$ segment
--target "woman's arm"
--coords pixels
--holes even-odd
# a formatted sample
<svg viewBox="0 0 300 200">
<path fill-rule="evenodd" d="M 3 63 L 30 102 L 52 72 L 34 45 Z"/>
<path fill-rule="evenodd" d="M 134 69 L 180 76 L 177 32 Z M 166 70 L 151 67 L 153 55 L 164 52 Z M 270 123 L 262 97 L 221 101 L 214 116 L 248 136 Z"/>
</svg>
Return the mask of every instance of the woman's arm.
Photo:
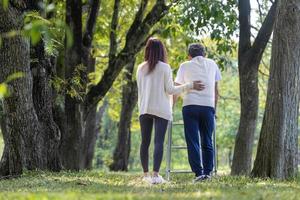
<svg viewBox="0 0 300 200">
<path fill-rule="evenodd" d="M 196 81 L 180 85 L 175 86 L 173 81 L 171 68 L 169 67 L 167 71 L 165 73 L 165 80 L 164 78 L 165 85 L 165 89 L 168 94 L 173 95 L 179 94 L 183 92 L 187 91 L 191 89 L 199 90 L 203 90 L 205 88 L 201 81 Z"/>
<path fill-rule="evenodd" d="M 167 93 L 171 95 L 178 94 L 183 93 L 181 92 L 187 91 L 193 88 L 193 83 L 188 83 L 181 85 L 175 86 L 173 80 L 172 72 L 170 68 L 168 66 L 168 70 L 165 71 L 165 75 L 164 79 L 165 89 Z"/>
</svg>

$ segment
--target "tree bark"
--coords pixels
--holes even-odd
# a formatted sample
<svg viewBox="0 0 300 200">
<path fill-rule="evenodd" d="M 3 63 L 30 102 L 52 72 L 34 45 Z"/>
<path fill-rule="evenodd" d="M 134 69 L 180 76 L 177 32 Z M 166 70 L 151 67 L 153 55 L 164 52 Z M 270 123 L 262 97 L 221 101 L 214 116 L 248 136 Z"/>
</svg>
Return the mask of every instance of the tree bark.
<svg viewBox="0 0 300 200">
<path fill-rule="evenodd" d="M 239 0 L 239 14 L 240 30 L 239 53 L 238 57 L 239 67 L 240 92 L 241 110 L 239 127 L 236 138 L 231 172 L 232 175 L 246 175 L 250 173 L 252 164 L 252 160 L 253 146 L 256 127 L 257 122 L 258 106 L 259 101 L 258 100 L 259 93 L 258 86 L 258 69 L 265 48 L 272 33 L 275 16 L 277 1 L 274 2 L 269 11 L 257 35 L 253 44 L 251 46 L 251 34 L 250 13 L 251 9 L 249 0 Z"/>
<path fill-rule="evenodd" d="M 92 169 L 96 142 L 100 131 L 100 126 L 101 120 L 103 113 L 104 112 L 102 106 L 100 109 L 94 108 L 90 113 L 86 121 L 86 126 L 84 138 L 83 142 L 84 147 L 83 148 L 82 154 L 81 167 L 84 169 Z"/>
<path fill-rule="evenodd" d="M 33 103 L 32 94 L 32 78 L 30 68 L 30 53 L 29 42 L 20 35 L 14 37 L 4 38 L 0 50 L 0 82 L 3 82 L 10 75 L 16 72 L 21 72 L 24 74 L 23 78 L 9 82 L 10 96 L 4 99 L 4 103 L 3 110 L 6 117 L 5 123 L 7 128 L 4 135 L 5 149 L 0 165 L 0 174 L 3 176 L 18 175 L 22 173 L 23 166 L 29 169 L 38 169 L 42 162 L 41 153 L 41 147 L 37 141 L 40 127 Z M 5 33 L 14 30 L 21 30 L 23 23 L 23 12 L 15 7 L 9 6 L 7 10 L 0 9 L 0 33 Z"/>
<path fill-rule="evenodd" d="M 43 41 L 41 41 L 35 46 L 31 47 L 31 60 L 34 60 L 31 64 L 31 68 L 33 79 L 33 99 L 34 105 L 38 118 L 41 128 L 41 130 L 38 136 L 39 141 L 42 145 L 42 153 L 44 161 L 44 165 L 43 168 L 53 171 L 58 171 L 61 169 L 61 165 L 59 152 L 60 138 L 60 131 L 53 118 L 52 107 L 53 109 L 52 90 L 50 83 L 50 80 L 52 76 L 54 66 L 51 62 L 51 58 L 46 55 Z"/>
<path fill-rule="evenodd" d="M 279 179 L 287 179 L 295 176 L 298 171 L 298 164 L 297 160 L 298 150 L 298 120 L 299 108 L 300 62 L 299 58 L 300 54 L 300 0 L 280 0 L 278 11 L 276 15 L 276 21 L 272 49 L 270 76 L 269 80 L 266 106 L 258 148 L 257 154 L 252 175 L 256 177 L 267 177 Z"/>
<path fill-rule="evenodd" d="M 137 87 L 136 82 L 133 77 L 133 73 L 135 62 L 134 58 L 131 63 L 126 67 L 125 75 L 124 79 L 126 83 L 123 85 L 122 94 L 122 105 L 121 112 L 118 129 L 118 140 L 116 148 L 113 155 L 113 163 L 109 166 L 110 170 L 115 171 L 128 171 L 128 162 L 130 151 L 130 146 L 131 144 L 130 139 L 131 131 L 130 133 L 131 125 L 131 120 L 133 112 L 137 102 Z"/>
<path fill-rule="evenodd" d="M 1 176 L 7 176 L 11 174 L 9 168 L 9 140 L 8 142 L 9 136 L 7 132 L 7 126 L 6 117 L 4 113 L 2 112 L 4 112 L 3 107 L 4 109 L 2 102 L 1 103 L 1 110 L 0 121 L 1 131 L 4 142 L 4 149 L 2 155 L 0 167 L 0 170 Z"/>
</svg>

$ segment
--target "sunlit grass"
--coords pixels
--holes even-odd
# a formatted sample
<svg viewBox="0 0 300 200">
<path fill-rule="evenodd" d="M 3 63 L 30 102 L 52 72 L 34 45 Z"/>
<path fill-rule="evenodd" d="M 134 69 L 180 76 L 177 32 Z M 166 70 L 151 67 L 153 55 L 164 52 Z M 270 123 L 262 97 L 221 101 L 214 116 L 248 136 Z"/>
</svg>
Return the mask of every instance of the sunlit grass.
<svg viewBox="0 0 300 200">
<path fill-rule="evenodd" d="M 79 173 L 63 172 L 59 173 L 41 172 L 27 172 L 21 178 L 9 180 L 4 180 L 0 181 L 0 199 L 27 199 L 31 200 L 40 199 L 103 199 L 142 199 L 144 200 L 153 199 L 230 199 L 300 199 L 300 180 L 295 180 L 282 182 L 269 180 L 252 179 L 245 177 L 218 176 L 207 182 L 195 184 L 192 183 L 193 174 L 178 174 L 171 176 L 172 180 L 168 183 L 163 185 L 149 185 L 141 182 L 141 177 L 140 173 L 117 173 L 93 171 L 88 172 L 84 171 Z"/>
</svg>

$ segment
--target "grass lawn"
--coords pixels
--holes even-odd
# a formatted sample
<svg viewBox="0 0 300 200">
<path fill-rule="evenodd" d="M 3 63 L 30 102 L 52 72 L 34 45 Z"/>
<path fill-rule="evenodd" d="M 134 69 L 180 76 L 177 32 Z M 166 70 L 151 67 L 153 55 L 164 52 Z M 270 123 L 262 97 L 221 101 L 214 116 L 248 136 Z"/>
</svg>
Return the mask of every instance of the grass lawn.
<svg viewBox="0 0 300 200">
<path fill-rule="evenodd" d="M 193 184 L 192 181 L 193 176 L 190 174 L 185 174 L 173 176 L 170 183 L 163 185 L 157 185 L 153 186 L 139 183 L 141 179 L 140 174 L 134 173 L 116 173 L 93 171 L 88 172 L 84 171 L 79 173 L 63 172 L 59 173 L 39 172 L 27 172 L 21 178 L 9 180 L 4 180 L 0 181 L 0 199 L 6 200 L 13 199 L 41 200 L 54 199 L 62 199 L 66 200 L 77 199 L 87 200 L 92 199 L 106 200 L 121 199 L 138 199 L 145 200 L 154 199 L 152 200 L 167 199 L 171 200 L 178 199 L 185 199 L 189 200 L 194 199 L 233 199 L 237 200 L 248 199 L 300 199 L 300 180 L 296 180 L 284 182 L 265 180 L 251 179 L 243 177 L 236 177 L 224 176 L 216 177 L 212 180 L 208 182 Z"/>
</svg>

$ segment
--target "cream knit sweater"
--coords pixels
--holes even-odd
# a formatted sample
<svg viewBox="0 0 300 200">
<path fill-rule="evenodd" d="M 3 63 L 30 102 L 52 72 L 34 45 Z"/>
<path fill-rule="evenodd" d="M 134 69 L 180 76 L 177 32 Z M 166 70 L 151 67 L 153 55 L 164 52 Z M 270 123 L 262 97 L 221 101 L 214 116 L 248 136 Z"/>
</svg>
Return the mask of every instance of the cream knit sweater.
<svg viewBox="0 0 300 200">
<path fill-rule="evenodd" d="M 169 65 L 165 63 L 159 61 L 154 70 L 150 73 L 148 73 L 148 68 L 147 61 L 139 65 L 137 71 L 138 98 L 138 102 L 139 112 L 140 115 L 145 114 L 151 114 L 168 120 L 172 120 L 172 99 L 170 95 L 177 94 L 187 91 L 193 88 L 193 83 L 188 83 L 178 86 L 174 86 L 172 75 L 172 71 Z"/>
</svg>

